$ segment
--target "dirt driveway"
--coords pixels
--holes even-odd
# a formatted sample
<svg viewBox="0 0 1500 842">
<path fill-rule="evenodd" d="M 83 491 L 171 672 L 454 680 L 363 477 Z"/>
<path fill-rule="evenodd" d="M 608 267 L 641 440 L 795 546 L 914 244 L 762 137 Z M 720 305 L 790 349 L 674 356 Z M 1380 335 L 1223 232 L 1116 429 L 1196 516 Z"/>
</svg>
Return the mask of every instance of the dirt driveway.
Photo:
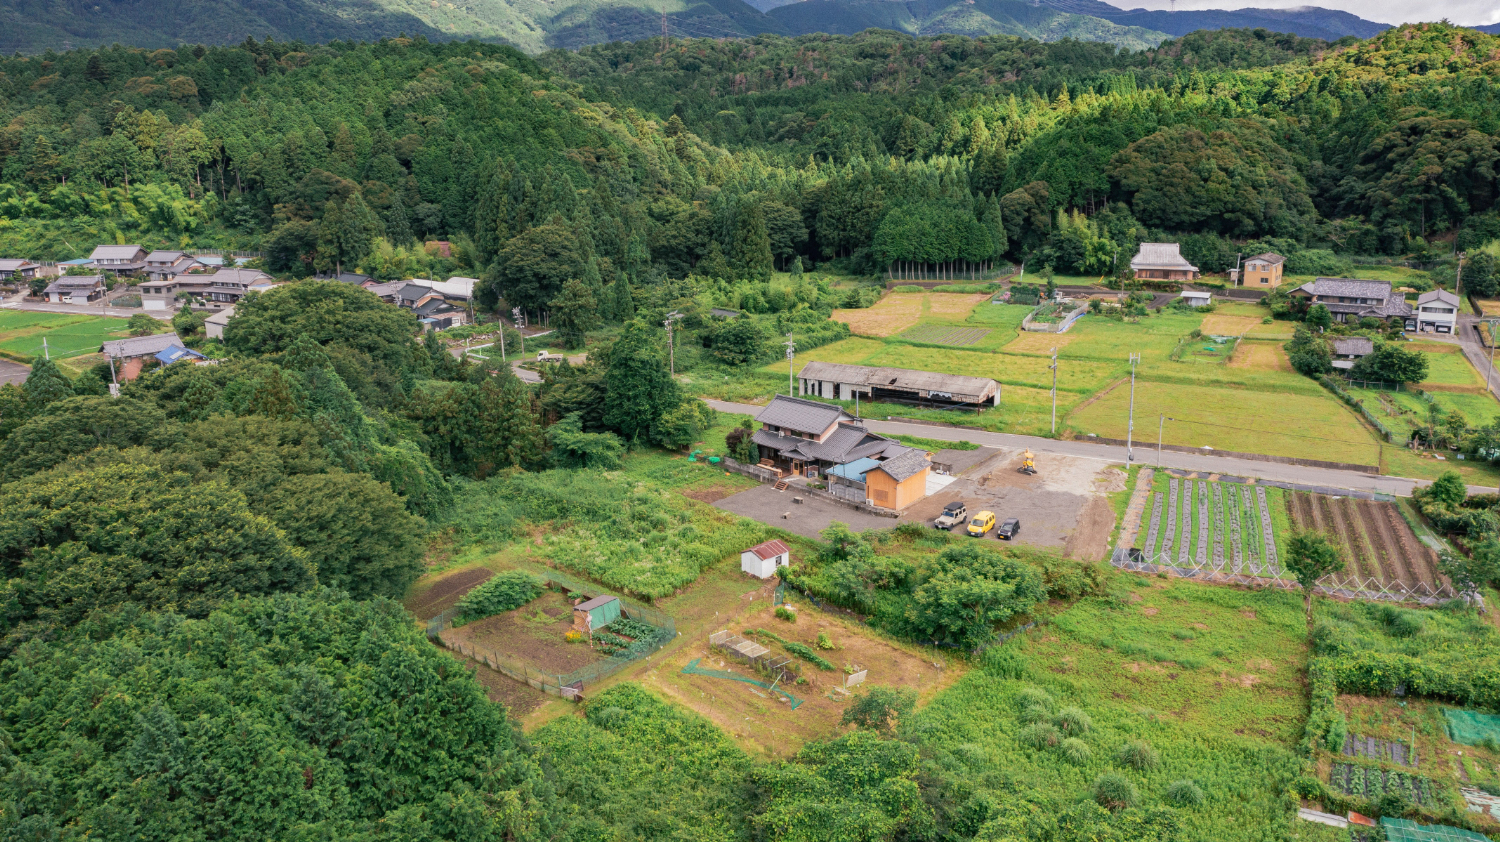
<svg viewBox="0 0 1500 842">
<path fill-rule="evenodd" d="M 1023 458 L 1018 450 L 1001 450 L 938 493 L 921 500 L 902 513 L 901 521 L 932 523 L 947 502 L 963 500 L 971 514 L 986 509 L 994 512 L 998 523 L 1012 517 L 1021 519 L 1022 528 L 1016 542 L 1046 547 L 1062 548 L 1067 556 L 1083 560 L 1103 559 L 1113 524 L 1113 513 L 1104 494 L 1124 488 L 1125 474 L 1096 460 L 1040 453 L 1035 459 L 1038 474 L 1034 476 L 1017 473 Z M 952 531 L 963 533 L 963 525 Z M 992 531 L 985 540 L 994 540 Z"/>
</svg>

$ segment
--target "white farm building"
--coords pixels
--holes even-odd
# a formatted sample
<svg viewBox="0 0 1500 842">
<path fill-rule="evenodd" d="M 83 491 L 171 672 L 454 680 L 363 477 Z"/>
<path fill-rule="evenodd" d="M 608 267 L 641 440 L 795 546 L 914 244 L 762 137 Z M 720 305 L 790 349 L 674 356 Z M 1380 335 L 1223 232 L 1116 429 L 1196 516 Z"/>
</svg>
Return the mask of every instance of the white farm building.
<svg viewBox="0 0 1500 842">
<path fill-rule="evenodd" d="M 777 568 L 789 565 L 789 547 L 780 540 L 770 540 L 741 552 L 741 571 L 762 579 L 766 579 L 777 575 Z"/>
</svg>

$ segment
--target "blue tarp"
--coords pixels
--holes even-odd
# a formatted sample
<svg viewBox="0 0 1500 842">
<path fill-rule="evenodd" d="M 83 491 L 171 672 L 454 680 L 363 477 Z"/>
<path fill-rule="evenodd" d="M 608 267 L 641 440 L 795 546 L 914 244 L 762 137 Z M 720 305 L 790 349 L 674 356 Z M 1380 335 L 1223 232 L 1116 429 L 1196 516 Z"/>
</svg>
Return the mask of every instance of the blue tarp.
<svg viewBox="0 0 1500 842">
<path fill-rule="evenodd" d="M 866 473 L 879 465 L 879 461 L 869 457 L 865 457 L 846 464 L 839 465 L 829 469 L 826 473 L 855 482 L 864 482 Z"/>
<path fill-rule="evenodd" d="M 166 348 L 156 354 L 155 358 L 164 365 L 173 363 L 186 358 L 197 359 L 205 359 L 204 355 L 195 351 L 179 346 L 174 345 Z"/>
</svg>

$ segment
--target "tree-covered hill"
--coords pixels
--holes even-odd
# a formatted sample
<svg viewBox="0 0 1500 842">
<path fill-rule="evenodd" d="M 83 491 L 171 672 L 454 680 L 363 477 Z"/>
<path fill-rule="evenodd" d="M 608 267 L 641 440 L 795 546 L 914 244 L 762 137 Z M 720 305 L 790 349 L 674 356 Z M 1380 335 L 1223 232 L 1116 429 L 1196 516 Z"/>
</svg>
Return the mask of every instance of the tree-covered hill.
<svg viewBox="0 0 1500 842">
<path fill-rule="evenodd" d="M 1002 34 L 1047 41 L 1072 40 L 1107 43 L 1136 50 L 1153 47 L 1169 36 L 1140 26 L 1116 24 L 1098 17 L 1068 13 L 1018 0 L 915 0 L 909 3 L 886 0 L 804 0 L 775 8 L 768 14 L 793 34 L 821 33 L 851 35 L 870 29 L 884 29 L 916 35 L 959 34 L 973 37 Z"/>
</svg>

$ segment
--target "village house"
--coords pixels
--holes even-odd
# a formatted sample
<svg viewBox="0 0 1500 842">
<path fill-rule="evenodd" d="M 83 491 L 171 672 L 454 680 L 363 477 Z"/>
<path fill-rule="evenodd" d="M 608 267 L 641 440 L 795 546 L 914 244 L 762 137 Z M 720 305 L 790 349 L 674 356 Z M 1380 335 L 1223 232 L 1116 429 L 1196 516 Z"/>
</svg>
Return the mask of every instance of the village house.
<svg viewBox="0 0 1500 842">
<path fill-rule="evenodd" d="M 224 268 L 205 278 L 208 285 L 203 295 L 209 306 L 217 309 L 238 303 L 248 292 L 264 292 L 276 286 L 271 276 L 258 270 L 239 268 Z"/>
<path fill-rule="evenodd" d="M 116 379 L 123 381 L 133 380 L 140 375 L 146 361 L 160 353 L 174 347 L 183 348 L 184 344 L 174 331 L 161 334 L 108 341 L 101 345 L 100 352 L 106 355 L 113 366 L 118 366 L 116 370 Z"/>
<path fill-rule="evenodd" d="M 1372 353 L 1374 349 L 1373 339 L 1365 337 L 1335 338 L 1330 342 L 1333 359 L 1332 364 L 1334 368 L 1342 370 L 1350 370 L 1359 359 Z"/>
<path fill-rule="evenodd" d="M 89 257 L 87 265 L 101 272 L 113 275 L 134 274 L 144 270 L 147 253 L 140 245 L 100 245 L 95 248 Z"/>
<path fill-rule="evenodd" d="M 144 273 L 149 281 L 165 281 L 202 267 L 196 258 L 179 251 L 168 251 L 156 250 L 145 256 Z"/>
<path fill-rule="evenodd" d="M 1317 304 L 1325 305 L 1337 322 L 1356 321 L 1366 317 L 1384 320 L 1395 318 L 1402 319 L 1407 330 L 1416 330 L 1416 324 L 1411 307 L 1400 294 L 1393 291 L 1390 283 L 1382 281 L 1336 278 L 1318 278 L 1289 293 L 1293 297 L 1306 300 L 1310 306 Z"/>
<path fill-rule="evenodd" d="M 211 339 L 223 339 L 225 327 L 233 316 L 235 311 L 235 306 L 231 305 L 213 313 L 206 318 L 204 324 L 205 335 Z"/>
<path fill-rule="evenodd" d="M 1169 280 L 1176 281 L 1191 281 L 1200 278 L 1200 270 L 1185 260 L 1180 253 L 1180 246 L 1176 243 L 1141 243 L 1137 255 L 1131 260 L 1130 267 L 1139 279 Z"/>
<path fill-rule="evenodd" d="M 884 367 L 875 367 L 814 361 L 807 364 L 799 374 L 799 394 L 848 401 L 855 400 L 856 393 L 864 399 L 949 406 L 970 405 L 1000 405 L 1000 387 L 995 379 Z"/>
<path fill-rule="evenodd" d="M 889 508 L 901 508 L 924 496 L 930 463 L 927 453 L 871 432 L 841 408 L 815 401 L 778 394 L 756 418 L 763 426 L 751 438 L 757 446 L 761 466 L 812 480 L 826 477 L 830 494 L 853 502 L 868 503 Z"/>
<path fill-rule="evenodd" d="M 1245 260 L 1242 269 L 1242 286 L 1267 289 L 1278 287 L 1283 281 L 1283 269 L 1286 258 L 1276 253 L 1261 253 Z"/>
<path fill-rule="evenodd" d="M 35 278 L 41 266 L 26 259 L 0 259 L 0 283 L 13 284 L 24 284 Z"/>
<path fill-rule="evenodd" d="M 1417 298 L 1415 318 L 1416 324 L 1415 329 L 1420 332 L 1455 333 L 1460 301 L 1458 296 L 1445 290 L 1438 289 L 1423 294 Z"/>
<path fill-rule="evenodd" d="M 49 303 L 83 305 L 102 298 L 108 292 L 101 276 L 92 276 L 67 276 L 59 277 L 46 287 L 44 293 Z"/>
</svg>

